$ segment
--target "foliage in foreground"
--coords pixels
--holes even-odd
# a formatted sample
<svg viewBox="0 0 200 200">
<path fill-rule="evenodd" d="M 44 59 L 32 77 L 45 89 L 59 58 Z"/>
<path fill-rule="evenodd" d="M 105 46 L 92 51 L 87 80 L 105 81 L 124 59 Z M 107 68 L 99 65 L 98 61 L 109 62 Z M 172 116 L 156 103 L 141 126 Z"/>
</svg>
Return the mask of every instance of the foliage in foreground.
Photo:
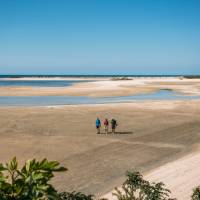
<svg viewBox="0 0 200 200">
<path fill-rule="evenodd" d="M 82 193 L 78 192 L 74 192 L 76 191 L 72 192 L 66 192 L 60 193 L 60 200 L 94 200 L 94 196 L 92 195 L 86 195 Z"/>
<path fill-rule="evenodd" d="M 162 182 L 158 183 L 150 183 L 150 182 L 143 179 L 142 175 L 138 172 L 127 172 L 127 178 L 125 182 L 123 183 L 122 188 L 122 189 L 115 188 L 116 193 L 112 193 L 117 197 L 118 200 L 172 200 L 172 198 L 170 198 L 170 190 L 166 189 L 164 184 Z"/>
<path fill-rule="evenodd" d="M 0 164 L 0 199 L 3 200 L 46 200 L 46 199 L 50 200 L 54 200 L 59 199 L 59 195 L 53 186 L 48 182 L 54 177 L 53 172 L 57 172 L 66 171 L 67 169 L 63 167 L 60 167 L 58 161 L 49 161 L 45 159 L 40 162 L 36 161 L 35 159 L 27 161 L 21 169 L 18 168 L 18 163 L 15 157 L 8 163 L 6 165 Z"/>
<path fill-rule="evenodd" d="M 192 199 L 193 200 L 200 200 L 200 186 L 198 187 L 197 188 L 193 190 Z"/>
<path fill-rule="evenodd" d="M 66 192 L 58 193 L 56 189 L 49 182 L 54 176 L 53 172 L 60 172 L 68 170 L 64 167 L 60 167 L 58 161 L 49 161 L 45 159 L 39 162 L 34 159 L 32 160 L 28 160 L 20 170 L 18 167 L 18 163 L 15 157 L 9 162 L 4 165 L 0 163 L 0 200 L 95 200 L 95 197 L 92 195 L 86 195 L 82 193 L 78 192 Z M 113 193 L 117 198 L 119 200 L 176 200 L 170 198 L 170 190 L 166 189 L 164 184 L 162 182 L 158 183 L 152 183 L 143 179 L 143 176 L 138 172 L 126 172 L 127 179 L 123 184 L 121 189 L 115 188 L 115 193 Z M 200 200 L 200 186 L 193 190 L 192 200 Z"/>
</svg>

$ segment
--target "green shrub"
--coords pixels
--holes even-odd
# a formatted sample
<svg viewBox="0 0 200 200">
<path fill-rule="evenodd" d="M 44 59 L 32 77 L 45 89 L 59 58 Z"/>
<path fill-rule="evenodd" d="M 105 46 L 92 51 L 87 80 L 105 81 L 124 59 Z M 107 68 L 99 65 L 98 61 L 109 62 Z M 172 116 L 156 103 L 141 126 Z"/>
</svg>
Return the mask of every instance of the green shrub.
<svg viewBox="0 0 200 200">
<path fill-rule="evenodd" d="M 36 161 L 35 159 L 27 161 L 24 166 L 20 170 L 18 167 L 18 163 L 15 157 L 11 161 L 4 166 L 3 164 L 0 164 L 0 199 L 3 200 L 46 200 L 46 199 L 50 200 L 54 200 L 59 199 L 59 195 L 53 186 L 49 182 L 54 176 L 53 172 L 57 172 L 66 171 L 67 169 L 63 167 L 60 167 L 58 161 L 49 161 L 45 159 L 40 162 Z"/>
<path fill-rule="evenodd" d="M 58 161 L 49 161 L 46 159 L 41 160 L 43 161 L 28 160 L 20 170 L 18 167 L 18 163 L 15 157 L 9 162 L 4 165 L 0 163 L 0 200 L 95 200 L 94 195 L 86 195 L 82 193 L 78 192 L 66 192 L 58 193 L 54 187 L 49 182 L 54 176 L 54 172 L 60 172 L 68 170 L 64 167 L 60 167 Z M 122 185 L 122 189 L 115 188 L 115 193 L 113 193 L 117 198 L 119 200 L 176 200 L 170 198 L 170 190 L 166 189 L 164 184 L 162 182 L 156 183 L 152 183 L 143 179 L 143 176 L 138 172 L 127 172 L 126 174 L 127 178 Z M 193 190 L 192 200 L 200 200 L 200 186 Z M 106 200 L 105 198 L 100 200 Z"/>
<path fill-rule="evenodd" d="M 66 192 L 60 193 L 60 200 L 94 200 L 94 196 L 92 195 L 86 195 L 82 193 L 78 192 L 74 192 L 76 191 L 72 192 Z"/>
<path fill-rule="evenodd" d="M 116 193 L 112 193 L 117 197 L 118 200 L 172 200 L 170 197 L 170 190 L 166 189 L 164 184 L 162 182 L 158 183 L 151 183 L 143 179 L 142 175 L 138 172 L 127 172 L 126 176 L 128 177 L 124 183 L 123 182 L 122 189 L 115 188 Z"/>
<path fill-rule="evenodd" d="M 64 192 L 60 193 L 60 200 L 97 200 L 96 198 L 95 197 L 94 195 L 86 195 L 80 192 L 75 192 L 75 191 L 73 192 Z M 100 199 L 98 199 L 99 200 L 107 200 L 109 199 L 102 198 Z"/>
<path fill-rule="evenodd" d="M 198 187 L 193 190 L 192 199 L 193 200 L 200 200 L 200 186 Z"/>
</svg>

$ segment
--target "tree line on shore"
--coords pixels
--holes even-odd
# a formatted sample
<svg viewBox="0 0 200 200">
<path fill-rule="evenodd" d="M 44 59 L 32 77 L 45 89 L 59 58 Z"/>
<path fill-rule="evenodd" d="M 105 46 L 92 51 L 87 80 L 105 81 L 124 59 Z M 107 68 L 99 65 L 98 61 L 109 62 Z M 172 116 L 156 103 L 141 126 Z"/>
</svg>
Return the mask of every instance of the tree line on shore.
<svg viewBox="0 0 200 200">
<path fill-rule="evenodd" d="M 62 172 L 67 171 L 67 168 L 60 166 L 59 162 L 55 161 L 48 161 L 46 158 L 41 161 L 36 161 L 35 159 L 27 161 L 21 169 L 19 166 L 16 158 L 13 158 L 11 161 L 5 164 L 0 163 L 0 200 L 94 200 L 96 199 L 94 195 L 87 195 L 80 192 L 58 192 L 55 188 L 50 182 L 54 176 L 54 172 Z M 117 200 L 177 200 L 170 197 L 171 193 L 165 186 L 162 182 L 156 183 L 147 181 L 143 177 L 139 172 L 134 171 L 130 171 L 126 173 L 126 179 L 119 190 L 117 187 L 113 193 Z M 200 200 L 200 186 L 193 190 L 193 194 L 191 196 L 191 200 Z M 107 200 L 105 199 L 98 199 L 101 200 Z"/>
</svg>

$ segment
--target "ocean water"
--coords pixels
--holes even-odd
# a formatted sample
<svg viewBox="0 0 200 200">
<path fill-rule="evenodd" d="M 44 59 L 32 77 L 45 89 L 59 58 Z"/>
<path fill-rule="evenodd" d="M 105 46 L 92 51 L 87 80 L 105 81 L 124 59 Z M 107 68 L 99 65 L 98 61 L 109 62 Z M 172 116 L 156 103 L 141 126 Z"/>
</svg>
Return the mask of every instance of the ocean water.
<svg viewBox="0 0 200 200">
<path fill-rule="evenodd" d="M 0 79 L 0 87 L 11 86 L 24 86 L 41 87 L 66 87 L 74 84 L 80 82 L 87 82 L 85 81 L 69 80 L 20 80 L 4 80 Z"/>
<path fill-rule="evenodd" d="M 154 93 L 148 94 L 144 94 L 128 96 L 118 97 L 91 97 L 79 96 L 81 97 L 73 96 L 35 96 L 31 97 L 29 96 L 23 97 L 19 96 L 15 97 L 0 97 L 0 106 L 46 106 L 67 105 L 71 105 L 92 104 L 98 104 L 119 103 L 124 103 L 136 101 L 160 100 L 185 100 L 196 99 L 200 99 L 200 96 L 193 96 L 181 95 L 177 93 L 173 92 L 169 90 L 161 90 L 159 91 Z"/>
<path fill-rule="evenodd" d="M 5 78 L 93 78 L 98 77 L 96 78 L 101 77 L 175 77 L 184 76 L 182 75 L 126 75 L 120 74 L 122 75 L 0 75 L 0 79 Z"/>
</svg>

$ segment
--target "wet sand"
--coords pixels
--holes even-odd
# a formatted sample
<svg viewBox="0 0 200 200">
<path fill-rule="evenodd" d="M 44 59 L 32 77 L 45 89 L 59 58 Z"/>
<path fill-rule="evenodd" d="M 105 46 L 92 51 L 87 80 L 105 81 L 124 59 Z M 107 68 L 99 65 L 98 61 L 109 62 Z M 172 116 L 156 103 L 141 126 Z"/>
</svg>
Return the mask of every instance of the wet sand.
<svg viewBox="0 0 200 200">
<path fill-rule="evenodd" d="M 75 190 L 94 194 L 100 196 L 112 190 L 115 186 L 119 186 L 123 181 L 126 170 L 134 169 L 138 170 L 147 175 L 158 168 L 194 152 L 198 151 L 200 139 L 200 100 L 185 100 L 183 101 L 156 101 L 136 102 L 123 104 L 67 106 L 37 107 L 0 107 L 0 158 L 1 162 L 5 162 L 15 156 L 22 162 L 30 158 L 46 158 L 60 161 L 62 165 L 66 166 L 70 171 L 56 176 L 54 182 L 59 190 Z M 119 124 L 116 135 L 106 134 L 97 135 L 95 128 L 95 119 L 98 115 L 102 120 L 105 116 L 110 119 L 113 117 L 117 119 Z M 172 184 L 174 177 L 172 176 L 171 180 L 166 182 L 172 185 L 174 191 L 179 185 Z M 163 178 L 162 173 L 157 173 L 156 178 Z M 198 184 L 190 180 L 190 186 Z M 200 171 L 199 165 L 197 165 L 195 170 Z M 166 168 L 166 178 L 168 175 L 168 168 Z M 195 176 L 194 170 L 190 169 L 192 174 Z"/>
<path fill-rule="evenodd" d="M 182 79 L 178 77 L 165 77 L 161 78 L 134 78 L 131 80 L 112 80 L 109 78 L 84 79 L 92 82 L 81 83 L 77 83 L 71 86 L 67 87 L 32 87 L 16 86 L 0 87 L 0 96 L 45 96 L 49 95 L 56 96 L 62 95 L 77 96 L 101 97 L 110 96 L 124 96 L 138 94 L 151 93 L 162 89 L 166 89 L 175 91 L 183 94 L 192 95 L 200 95 L 200 79 L 185 79 L 187 78 Z M 81 79 L 65 79 L 68 80 L 83 80 Z M 29 80 L 28 78 L 24 80 Z"/>
</svg>

